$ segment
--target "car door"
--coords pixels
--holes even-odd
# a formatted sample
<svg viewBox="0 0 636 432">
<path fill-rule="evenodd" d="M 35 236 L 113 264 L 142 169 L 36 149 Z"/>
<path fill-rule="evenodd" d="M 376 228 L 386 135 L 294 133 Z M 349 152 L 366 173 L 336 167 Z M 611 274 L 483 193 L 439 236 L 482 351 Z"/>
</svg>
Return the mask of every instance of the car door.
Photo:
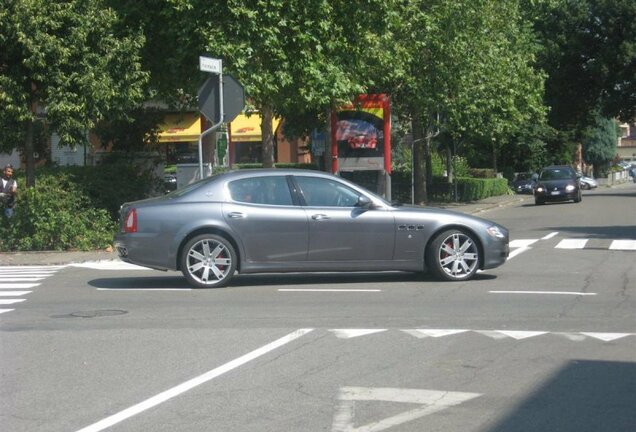
<svg viewBox="0 0 636 432">
<path fill-rule="evenodd" d="M 287 179 L 284 175 L 272 175 L 239 179 L 229 182 L 227 186 L 231 200 L 223 205 L 223 214 L 227 223 L 239 237 L 244 247 L 244 260 L 248 263 L 259 263 L 266 264 L 304 262 L 307 256 L 308 244 L 308 225 L 307 216 L 303 208 L 294 203 Z"/>
<path fill-rule="evenodd" d="M 393 259 L 395 236 L 395 224 L 392 212 L 386 209 L 363 208 L 356 206 L 360 193 L 347 185 L 334 179 L 315 176 L 293 176 L 303 197 L 309 225 L 309 239 L 308 262 L 357 262 L 361 264 L 378 261 Z"/>
</svg>

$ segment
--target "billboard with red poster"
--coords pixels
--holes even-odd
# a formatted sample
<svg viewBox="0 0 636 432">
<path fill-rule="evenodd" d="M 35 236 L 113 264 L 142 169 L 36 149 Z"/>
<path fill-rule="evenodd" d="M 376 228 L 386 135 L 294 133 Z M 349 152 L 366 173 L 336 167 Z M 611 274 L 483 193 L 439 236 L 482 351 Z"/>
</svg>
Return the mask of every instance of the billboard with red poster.
<svg viewBox="0 0 636 432">
<path fill-rule="evenodd" d="M 390 117 L 390 109 L 389 96 L 382 94 L 374 94 L 370 95 L 360 95 L 351 104 L 340 107 L 332 113 L 331 124 L 332 159 L 331 170 L 333 174 L 341 171 L 374 170 L 391 172 Z"/>
</svg>

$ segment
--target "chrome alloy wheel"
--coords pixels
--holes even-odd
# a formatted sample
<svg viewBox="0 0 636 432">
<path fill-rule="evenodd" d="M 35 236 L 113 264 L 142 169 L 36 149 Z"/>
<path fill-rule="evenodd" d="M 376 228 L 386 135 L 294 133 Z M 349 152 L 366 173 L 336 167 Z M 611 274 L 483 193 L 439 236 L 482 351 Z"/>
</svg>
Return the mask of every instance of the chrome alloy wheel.
<svg viewBox="0 0 636 432">
<path fill-rule="evenodd" d="M 437 274 L 443 279 L 453 281 L 470 279 L 476 272 L 479 265 L 479 250 L 478 246 L 471 236 L 461 231 L 451 230 L 440 234 L 434 241 L 432 245 L 433 258 L 434 262 L 430 263 Z"/>
<path fill-rule="evenodd" d="M 193 238 L 184 248 L 186 252 L 183 256 L 182 269 L 183 273 L 191 284 L 198 287 L 208 287 L 225 285 L 233 275 L 236 268 L 236 260 L 234 251 L 230 243 L 223 238 L 215 235 L 208 234 Z"/>
</svg>

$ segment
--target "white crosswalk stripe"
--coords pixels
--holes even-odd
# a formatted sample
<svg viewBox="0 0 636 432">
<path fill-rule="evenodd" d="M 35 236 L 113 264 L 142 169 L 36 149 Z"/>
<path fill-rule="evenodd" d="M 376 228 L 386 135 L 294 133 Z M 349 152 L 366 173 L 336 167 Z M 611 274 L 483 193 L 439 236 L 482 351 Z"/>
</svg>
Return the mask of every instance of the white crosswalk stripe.
<svg viewBox="0 0 636 432">
<path fill-rule="evenodd" d="M 536 248 L 549 246 L 556 249 L 571 250 L 579 250 L 589 248 L 593 249 L 606 248 L 609 250 L 624 251 L 636 251 L 636 240 L 622 239 L 592 240 L 584 238 L 578 238 L 574 239 L 570 238 L 560 239 L 556 245 L 547 241 L 555 237 L 555 232 L 540 239 L 515 239 L 510 241 L 509 246 L 511 250 L 510 259 L 523 252 Z"/>
<path fill-rule="evenodd" d="M 53 275 L 66 266 L 0 266 L 0 305 L 14 305 L 25 302 L 27 298 L 19 298 L 31 293 L 33 289 L 39 286 L 44 279 Z M 15 309 L 0 308 L 0 314 L 8 312 L 14 311 Z"/>
</svg>

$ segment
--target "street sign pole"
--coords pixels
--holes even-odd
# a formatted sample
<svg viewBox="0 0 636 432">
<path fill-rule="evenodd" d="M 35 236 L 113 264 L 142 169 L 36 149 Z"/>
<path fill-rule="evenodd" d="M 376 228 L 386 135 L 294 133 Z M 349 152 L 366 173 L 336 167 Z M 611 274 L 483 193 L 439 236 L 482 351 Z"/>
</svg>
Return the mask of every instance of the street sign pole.
<svg viewBox="0 0 636 432">
<path fill-rule="evenodd" d="M 204 57 L 200 57 L 200 70 L 218 74 L 219 84 L 219 122 L 213 125 L 208 129 L 201 133 L 198 140 L 199 160 L 199 169 L 200 179 L 204 179 L 203 162 L 203 138 L 214 131 L 223 124 L 224 119 L 223 104 L 223 83 L 222 64 L 222 60 L 218 59 L 213 59 Z"/>
<path fill-rule="evenodd" d="M 199 138 L 199 160 L 200 178 L 204 178 L 203 173 L 203 138 L 219 128 L 224 123 L 231 122 L 244 109 L 245 103 L 245 98 L 243 86 L 230 74 L 223 75 L 222 64 L 220 59 L 200 57 L 200 70 L 218 75 L 218 81 L 213 77 L 209 77 L 200 88 L 197 94 L 200 112 L 213 124 L 209 129 L 202 132 Z"/>
</svg>

